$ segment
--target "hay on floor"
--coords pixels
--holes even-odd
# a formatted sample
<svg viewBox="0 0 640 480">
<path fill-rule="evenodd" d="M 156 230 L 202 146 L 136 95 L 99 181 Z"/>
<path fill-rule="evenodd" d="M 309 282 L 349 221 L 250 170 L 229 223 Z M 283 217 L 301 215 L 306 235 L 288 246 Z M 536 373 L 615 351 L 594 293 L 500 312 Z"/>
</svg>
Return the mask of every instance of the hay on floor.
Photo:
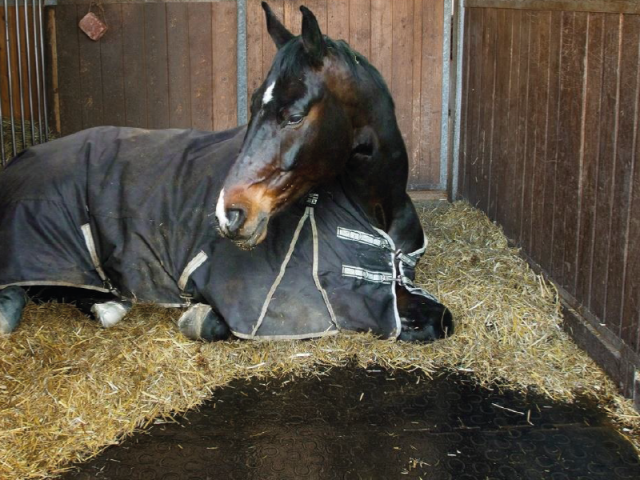
<svg viewBox="0 0 640 480">
<path fill-rule="evenodd" d="M 424 207 L 421 213 L 431 243 L 418 271 L 418 281 L 451 308 L 458 323 L 454 337 L 425 346 L 377 340 L 368 335 L 346 334 L 314 341 L 276 343 L 236 341 L 208 344 L 191 342 L 179 334 L 175 322 L 180 312 L 138 305 L 123 323 L 107 331 L 98 327 L 71 306 L 56 304 L 28 307 L 23 324 L 11 337 L 0 337 L 0 478 L 41 477 L 63 471 L 69 462 L 87 459 L 134 430 L 192 407 L 215 394 L 215 389 L 236 378 L 314 375 L 326 368 L 354 362 L 362 366 L 377 364 L 394 369 L 416 370 L 429 374 L 449 370 L 472 372 L 481 384 L 497 384 L 522 390 L 536 389 L 554 399 L 571 400 L 580 393 L 596 398 L 624 434 L 637 441 L 640 422 L 630 403 L 616 394 L 615 388 L 593 361 L 575 346 L 561 329 L 560 309 L 555 290 L 529 268 L 500 232 L 483 214 L 460 201 L 452 206 Z"/>
<path fill-rule="evenodd" d="M 23 138 L 21 120 L 15 117 L 14 121 L 16 149 L 16 154 L 18 154 L 26 148 L 35 144 L 43 143 L 45 141 L 44 130 L 44 120 L 42 123 L 36 122 L 33 124 L 34 134 L 32 137 L 31 124 L 31 120 L 25 120 L 25 134 Z M 2 140 L 4 148 L 7 164 L 13 156 L 13 138 L 11 130 L 11 119 L 7 117 L 1 118 L 2 124 L 2 130 L 3 136 Z M 57 136 L 49 129 L 48 139 L 51 140 Z M 0 164 L 0 169 L 2 168 Z"/>
</svg>

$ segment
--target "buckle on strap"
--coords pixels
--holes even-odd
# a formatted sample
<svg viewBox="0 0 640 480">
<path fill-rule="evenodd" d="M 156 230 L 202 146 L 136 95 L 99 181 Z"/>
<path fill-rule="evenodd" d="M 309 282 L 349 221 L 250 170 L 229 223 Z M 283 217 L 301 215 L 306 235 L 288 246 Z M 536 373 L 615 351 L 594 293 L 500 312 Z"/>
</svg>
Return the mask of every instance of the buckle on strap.
<svg viewBox="0 0 640 480">
<path fill-rule="evenodd" d="M 309 193 L 307 196 L 305 203 L 307 207 L 315 207 L 319 199 L 319 194 L 317 193 Z"/>
</svg>

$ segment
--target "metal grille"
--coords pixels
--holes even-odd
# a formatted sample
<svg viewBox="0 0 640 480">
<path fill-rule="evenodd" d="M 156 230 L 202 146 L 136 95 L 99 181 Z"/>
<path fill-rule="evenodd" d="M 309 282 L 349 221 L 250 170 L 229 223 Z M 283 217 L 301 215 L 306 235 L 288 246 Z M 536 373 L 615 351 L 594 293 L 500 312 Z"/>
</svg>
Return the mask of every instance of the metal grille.
<svg viewBox="0 0 640 480">
<path fill-rule="evenodd" d="M 3 0 L 4 48 L 6 65 L 2 65 L 2 69 L 6 68 L 6 75 L 2 75 L 0 89 L 2 96 L 0 103 L 0 135 L 2 139 L 0 147 L 1 162 L 3 167 L 23 149 L 48 140 L 48 124 L 44 49 L 43 16 L 43 0 Z"/>
</svg>

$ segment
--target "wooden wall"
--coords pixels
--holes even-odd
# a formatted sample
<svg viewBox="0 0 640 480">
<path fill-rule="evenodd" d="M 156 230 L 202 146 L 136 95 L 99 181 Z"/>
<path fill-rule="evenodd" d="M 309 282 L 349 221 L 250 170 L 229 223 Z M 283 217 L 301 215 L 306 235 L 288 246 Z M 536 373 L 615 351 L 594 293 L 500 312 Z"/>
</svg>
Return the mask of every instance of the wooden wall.
<svg viewBox="0 0 640 480">
<path fill-rule="evenodd" d="M 618 353 L 629 360 L 611 367 L 620 370 L 617 380 L 629 392 L 640 351 L 640 167 L 638 145 L 640 81 L 640 15 L 598 12 L 505 8 L 467 8 L 465 22 L 463 97 L 459 192 L 504 227 L 505 232 L 559 287 L 564 297 Z"/>
<path fill-rule="evenodd" d="M 58 76 L 59 122 L 62 135 L 98 125 L 111 125 L 150 128 L 193 128 L 209 130 L 227 129 L 237 124 L 236 99 L 236 69 L 237 15 L 235 2 L 215 2 L 211 3 L 107 3 L 103 5 L 108 31 L 99 42 L 91 41 L 76 25 L 89 9 L 87 5 L 63 4 L 55 7 L 55 22 Z"/>
<path fill-rule="evenodd" d="M 237 125 L 237 9 L 234 1 L 216 1 L 209 3 L 173 3 L 105 2 L 104 7 L 109 31 L 100 42 L 92 42 L 77 27 L 77 23 L 89 8 L 82 0 L 76 5 L 63 2 L 55 8 L 60 129 L 66 134 L 95 125 L 110 124 L 154 128 L 177 127 L 220 130 Z M 314 11 L 324 32 L 332 37 L 345 39 L 379 68 L 389 85 L 396 103 L 398 120 L 410 154 L 412 188 L 440 187 L 440 146 L 442 103 L 442 59 L 444 0 L 271 0 L 270 6 L 294 33 L 299 34 L 301 22 L 299 7 L 303 3 Z M 275 50 L 266 30 L 264 16 L 259 0 L 247 0 L 247 80 L 249 96 L 268 72 Z"/>
</svg>

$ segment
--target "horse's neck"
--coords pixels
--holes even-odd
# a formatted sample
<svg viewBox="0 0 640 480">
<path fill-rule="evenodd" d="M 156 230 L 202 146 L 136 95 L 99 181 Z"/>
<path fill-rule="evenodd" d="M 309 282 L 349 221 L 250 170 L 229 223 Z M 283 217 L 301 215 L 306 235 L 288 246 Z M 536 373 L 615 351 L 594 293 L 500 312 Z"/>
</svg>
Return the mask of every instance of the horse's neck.
<svg viewBox="0 0 640 480">
<path fill-rule="evenodd" d="M 406 202 L 406 190 L 408 171 L 408 161 L 406 149 L 396 123 L 393 111 L 379 115 L 380 120 L 373 119 L 366 125 L 356 130 L 353 151 L 343 175 L 343 184 L 348 185 L 349 190 L 365 212 L 378 227 L 388 230 L 395 210 L 400 207 Z"/>
</svg>

